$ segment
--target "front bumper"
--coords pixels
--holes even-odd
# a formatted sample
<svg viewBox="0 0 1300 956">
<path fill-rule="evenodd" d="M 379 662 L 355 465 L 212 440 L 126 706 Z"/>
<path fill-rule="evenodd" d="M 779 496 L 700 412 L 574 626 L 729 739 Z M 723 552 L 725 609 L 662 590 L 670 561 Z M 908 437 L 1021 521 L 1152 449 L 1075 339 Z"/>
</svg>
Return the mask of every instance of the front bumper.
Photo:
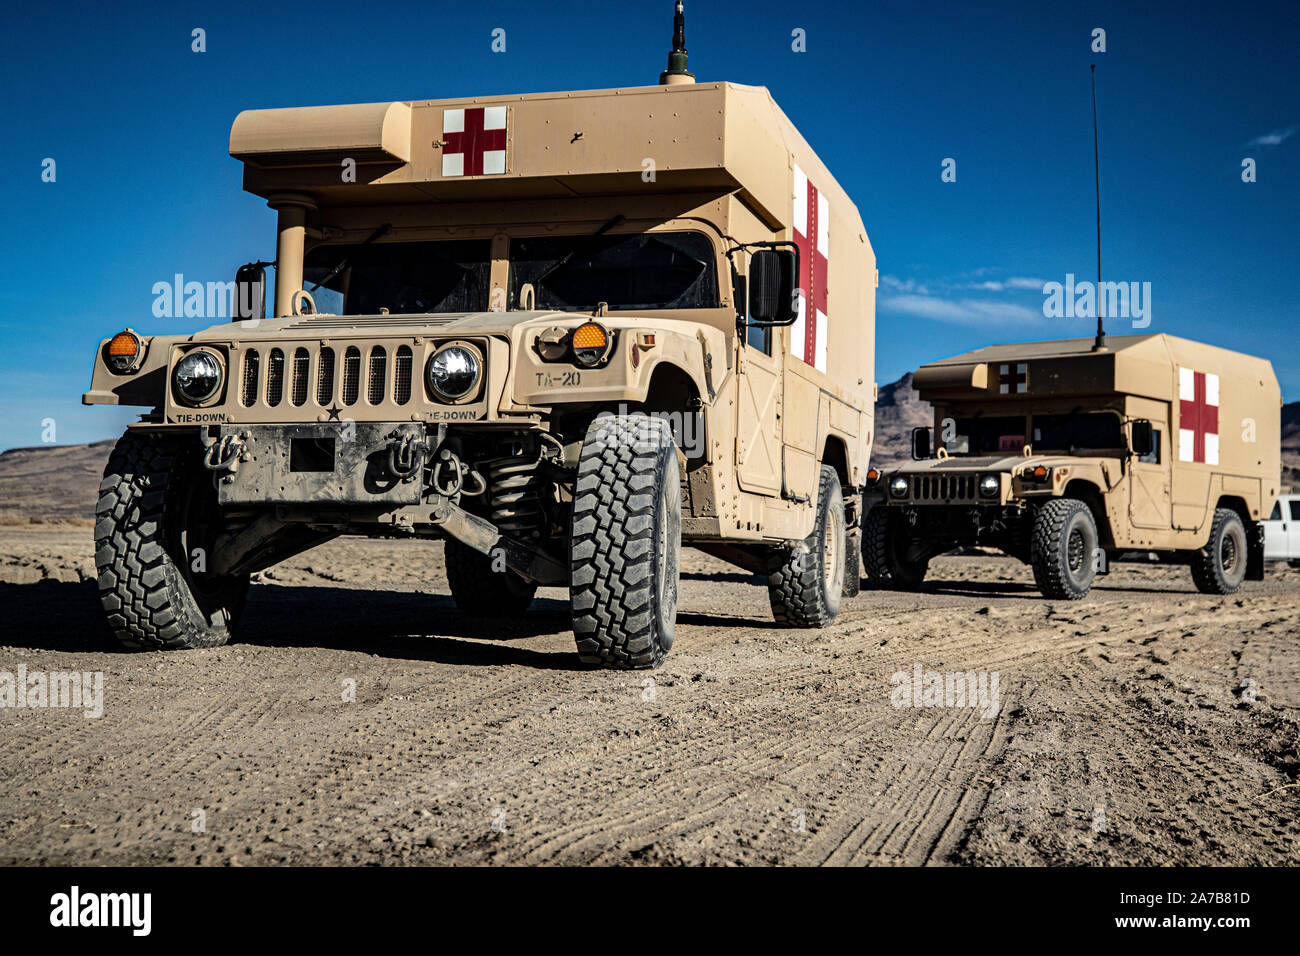
<svg viewBox="0 0 1300 956">
<path fill-rule="evenodd" d="M 389 508 L 421 504 L 424 462 L 430 453 L 423 423 L 347 422 L 277 425 L 224 425 L 204 430 L 201 436 L 205 446 L 204 466 L 215 474 L 220 505 L 320 504 L 325 505 L 381 505 Z"/>
</svg>

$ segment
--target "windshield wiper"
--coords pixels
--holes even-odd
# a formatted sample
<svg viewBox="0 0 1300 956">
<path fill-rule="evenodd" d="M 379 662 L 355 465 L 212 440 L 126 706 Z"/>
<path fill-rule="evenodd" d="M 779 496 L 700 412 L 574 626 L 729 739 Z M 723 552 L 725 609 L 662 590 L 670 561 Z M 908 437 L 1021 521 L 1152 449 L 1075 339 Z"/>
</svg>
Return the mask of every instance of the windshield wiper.
<svg viewBox="0 0 1300 956">
<path fill-rule="evenodd" d="M 573 248 L 534 279 L 532 284 L 536 287 L 540 285 L 545 278 L 569 262 L 579 249 L 579 245 L 575 244 Z M 625 221 L 625 215 L 618 214 L 603 225 L 594 233 L 589 236 L 581 238 L 591 239 L 598 238 Z"/>
<path fill-rule="evenodd" d="M 346 256 L 308 291 L 313 293 L 331 280 L 344 270 L 349 264 L 350 258 Z M 392 227 L 391 223 L 385 223 L 359 244 L 358 249 L 363 248 L 386 235 L 391 231 Z"/>
</svg>

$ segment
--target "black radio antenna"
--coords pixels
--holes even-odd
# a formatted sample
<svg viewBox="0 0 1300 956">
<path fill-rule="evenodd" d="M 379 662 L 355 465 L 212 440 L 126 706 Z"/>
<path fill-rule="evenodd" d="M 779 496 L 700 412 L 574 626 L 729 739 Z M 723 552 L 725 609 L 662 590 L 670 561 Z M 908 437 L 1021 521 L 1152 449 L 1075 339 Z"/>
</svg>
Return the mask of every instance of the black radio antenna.
<svg viewBox="0 0 1300 956">
<path fill-rule="evenodd" d="M 1097 286 L 1096 290 L 1097 328 L 1092 351 L 1103 351 L 1107 349 L 1103 321 L 1101 278 L 1101 227 L 1100 204 L 1099 151 L 1096 89 L 1095 78 L 1095 64 L 1090 64 L 1094 129 L 1094 159 L 1096 206 L 1097 264 Z"/>
</svg>

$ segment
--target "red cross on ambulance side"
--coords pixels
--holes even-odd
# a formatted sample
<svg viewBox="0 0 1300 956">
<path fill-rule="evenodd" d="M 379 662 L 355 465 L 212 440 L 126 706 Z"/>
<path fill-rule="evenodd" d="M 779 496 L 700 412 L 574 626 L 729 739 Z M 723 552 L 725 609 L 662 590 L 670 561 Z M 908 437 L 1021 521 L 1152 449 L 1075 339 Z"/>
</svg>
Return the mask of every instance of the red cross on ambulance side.
<svg viewBox="0 0 1300 956">
<path fill-rule="evenodd" d="M 1219 465 L 1219 376 L 1179 366 L 1179 461 Z"/>
<path fill-rule="evenodd" d="M 791 330 L 791 349 L 794 355 L 825 373 L 828 341 L 827 281 L 829 249 L 829 216 L 828 201 L 811 182 L 799 166 L 795 165 L 793 171 L 793 225 L 794 241 L 799 251 L 800 271 L 798 282 L 797 318 Z"/>
</svg>

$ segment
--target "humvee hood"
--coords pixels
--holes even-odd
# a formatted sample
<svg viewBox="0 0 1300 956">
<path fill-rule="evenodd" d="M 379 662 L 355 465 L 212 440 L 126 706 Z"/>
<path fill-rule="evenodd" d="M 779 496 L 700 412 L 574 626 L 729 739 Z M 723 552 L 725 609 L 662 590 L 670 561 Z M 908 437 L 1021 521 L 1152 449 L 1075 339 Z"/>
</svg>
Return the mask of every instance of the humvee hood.
<svg viewBox="0 0 1300 956">
<path fill-rule="evenodd" d="M 884 473 L 889 474 L 906 474 L 966 472 L 997 473 L 1016 473 L 1041 465 L 1049 468 L 1078 466 L 1085 463 L 1107 460 L 1101 457 L 1089 457 L 1062 455 L 1037 455 L 1027 456 L 1016 455 L 955 457 L 907 462 Z"/>
<path fill-rule="evenodd" d="M 577 324 L 592 317 L 587 312 L 525 311 L 465 313 L 345 315 L 320 314 L 261 319 L 256 324 L 235 322 L 213 326 L 194 334 L 194 341 L 229 341 L 233 336 L 242 340 L 274 337 L 283 332 L 298 334 L 357 332 L 367 334 L 375 333 L 456 335 L 485 334 L 508 335 L 513 328 L 532 322 L 552 322 L 556 324 Z M 636 316 L 620 315 L 599 318 L 603 324 L 619 325 Z"/>
</svg>

